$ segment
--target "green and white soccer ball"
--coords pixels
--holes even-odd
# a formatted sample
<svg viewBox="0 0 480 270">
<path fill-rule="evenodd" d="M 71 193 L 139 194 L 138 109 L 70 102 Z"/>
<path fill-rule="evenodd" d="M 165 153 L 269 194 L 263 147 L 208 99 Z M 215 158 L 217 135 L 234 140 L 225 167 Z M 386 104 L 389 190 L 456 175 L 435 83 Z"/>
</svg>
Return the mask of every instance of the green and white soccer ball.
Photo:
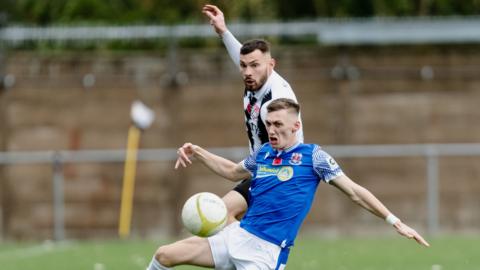
<svg viewBox="0 0 480 270">
<path fill-rule="evenodd" d="M 185 228 L 193 234 L 202 237 L 207 237 L 215 234 L 225 227 L 227 220 L 227 209 L 222 199 L 213 193 L 206 192 L 202 192 L 193 195 L 184 204 L 182 211 L 182 220 Z"/>
</svg>

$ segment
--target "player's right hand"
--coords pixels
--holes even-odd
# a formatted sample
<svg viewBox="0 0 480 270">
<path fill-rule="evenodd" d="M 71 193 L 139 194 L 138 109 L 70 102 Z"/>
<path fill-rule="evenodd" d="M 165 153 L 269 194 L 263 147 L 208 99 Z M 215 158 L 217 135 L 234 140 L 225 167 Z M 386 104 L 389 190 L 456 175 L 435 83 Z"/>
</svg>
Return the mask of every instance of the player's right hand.
<svg viewBox="0 0 480 270">
<path fill-rule="evenodd" d="M 210 19 L 210 23 L 214 28 L 215 32 L 220 35 L 227 31 L 227 27 L 226 26 L 223 12 L 216 6 L 207 4 L 202 9 L 202 13 L 203 13 Z"/>
<path fill-rule="evenodd" d="M 183 167 L 187 167 L 188 166 L 187 163 L 192 165 L 192 160 L 191 162 L 190 157 L 192 157 L 194 153 L 194 147 L 196 146 L 191 143 L 185 143 L 182 147 L 178 148 L 177 153 L 178 156 L 175 165 L 175 169 L 179 169 L 178 168 L 181 164 Z"/>
</svg>

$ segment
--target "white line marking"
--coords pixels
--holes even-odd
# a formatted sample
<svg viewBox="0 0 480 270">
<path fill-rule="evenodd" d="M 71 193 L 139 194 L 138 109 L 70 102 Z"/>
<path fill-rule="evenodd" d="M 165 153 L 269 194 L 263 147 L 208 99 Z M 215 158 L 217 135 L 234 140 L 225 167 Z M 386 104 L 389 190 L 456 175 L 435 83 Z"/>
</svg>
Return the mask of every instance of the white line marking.
<svg viewBox="0 0 480 270">
<path fill-rule="evenodd" d="M 0 253 L 0 259 L 19 259 L 37 256 L 48 253 L 53 252 L 63 251 L 73 246 L 72 243 L 63 242 L 61 243 L 55 243 L 51 241 L 47 241 L 42 244 L 28 247 L 24 248 L 16 248 L 12 250 L 7 250 Z"/>
</svg>

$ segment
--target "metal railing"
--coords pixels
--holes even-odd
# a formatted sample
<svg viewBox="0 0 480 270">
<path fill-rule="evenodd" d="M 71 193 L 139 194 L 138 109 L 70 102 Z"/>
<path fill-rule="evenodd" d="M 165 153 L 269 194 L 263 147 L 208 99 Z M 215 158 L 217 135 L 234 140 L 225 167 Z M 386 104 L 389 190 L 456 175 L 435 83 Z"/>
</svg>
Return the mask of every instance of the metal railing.
<svg viewBox="0 0 480 270">
<path fill-rule="evenodd" d="M 480 16 L 472 17 L 443 17 L 391 18 L 387 17 L 356 19 L 319 19 L 311 21 L 251 23 L 229 23 L 229 29 L 238 36 L 287 36 L 292 37 L 315 36 L 319 44 L 332 45 L 391 44 L 422 44 L 427 43 L 431 44 L 446 43 L 480 43 Z M 42 41 L 46 40 L 65 41 L 71 40 L 75 41 L 96 40 L 123 40 L 173 38 L 215 37 L 216 35 L 209 25 L 207 23 L 196 25 L 177 25 L 173 26 L 157 25 L 133 26 L 56 26 L 40 27 L 8 26 L 0 30 L 0 41 L 9 44 L 15 44 L 27 41 Z"/>
<path fill-rule="evenodd" d="M 336 158 L 361 158 L 384 157 L 422 157 L 426 159 L 427 191 L 426 197 L 427 221 L 427 229 L 429 234 L 436 234 L 439 230 L 439 192 L 438 188 L 439 178 L 439 171 L 438 158 L 446 156 L 480 156 L 480 144 L 418 144 L 396 145 L 336 145 L 324 146 L 324 149 Z M 123 162 L 126 154 L 125 150 L 81 150 L 79 151 L 45 151 L 23 152 L 0 152 L 0 165 L 41 164 L 52 164 L 53 175 L 52 180 L 53 185 L 54 233 L 54 239 L 59 240 L 65 239 L 63 175 L 63 164 L 68 163 L 97 162 Z M 138 152 L 138 161 L 173 161 L 177 158 L 176 149 L 143 149 Z M 239 160 L 248 155 L 248 149 L 243 147 L 233 147 L 229 148 L 210 148 L 211 151 L 227 158 Z"/>
</svg>

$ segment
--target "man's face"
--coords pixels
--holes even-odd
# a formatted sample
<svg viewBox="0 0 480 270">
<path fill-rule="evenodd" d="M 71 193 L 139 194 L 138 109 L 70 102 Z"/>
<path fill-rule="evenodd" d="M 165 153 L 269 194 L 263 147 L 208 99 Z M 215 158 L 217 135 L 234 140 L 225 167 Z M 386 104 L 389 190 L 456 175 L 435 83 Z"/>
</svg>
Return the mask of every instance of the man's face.
<svg viewBox="0 0 480 270">
<path fill-rule="evenodd" d="M 297 141 L 296 133 L 300 127 L 300 122 L 297 115 L 292 111 L 283 109 L 278 111 L 270 112 L 267 114 L 266 125 L 267 133 L 268 131 L 269 141 L 273 148 L 278 149 L 284 149 L 293 146 Z"/>
<path fill-rule="evenodd" d="M 273 69 L 274 65 L 274 59 L 272 59 L 269 53 L 263 53 L 257 49 L 250 53 L 244 55 L 240 54 L 240 68 L 246 89 L 252 91 L 256 91 L 260 89 L 267 80 L 271 73 Z"/>
</svg>

